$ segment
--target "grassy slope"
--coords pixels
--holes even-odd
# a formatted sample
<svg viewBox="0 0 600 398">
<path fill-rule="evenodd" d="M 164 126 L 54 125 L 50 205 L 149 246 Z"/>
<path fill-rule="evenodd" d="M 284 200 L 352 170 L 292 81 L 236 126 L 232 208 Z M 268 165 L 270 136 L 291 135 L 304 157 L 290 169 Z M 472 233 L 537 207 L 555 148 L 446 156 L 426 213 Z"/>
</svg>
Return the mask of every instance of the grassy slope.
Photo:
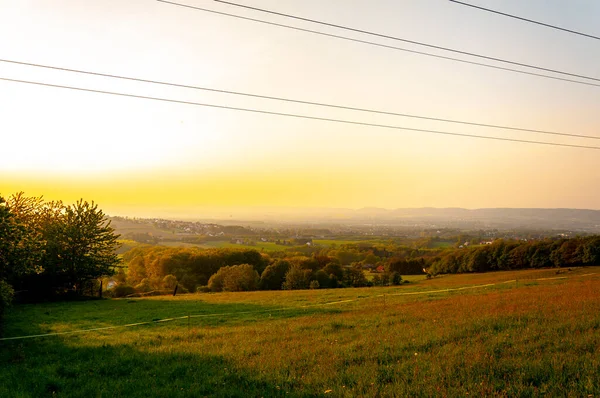
<svg viewBox="0 0 600 398">
<path fill-rule="evenodd" d="M 324 394 L 335 396 L 482 395 L 534 396 L 543 394 L 581 396 L 600 395 L 600 294 L 600 268 L 586 268 L 558 275 L 552 270 L 523 271 L 447 276 L 427 281 L 422 279 L 401 287 L 288 292 L 222 293 L 141 299 L 16 306 L 8 315 L 5 337 L 119 324 L 192 314 L 223 314 L 186 320 L 98 332 L 0 343 L 0 396 L 95 396 L 154 396 L 193 397 L 207 395 L 234 396 L 312 396 Z M 414 295 L 393 295 L 509 281 L 517 281 L 484 288 Z M 355 301 L 281 311 L 276 309 L 346 300 Z"/>
</svg>

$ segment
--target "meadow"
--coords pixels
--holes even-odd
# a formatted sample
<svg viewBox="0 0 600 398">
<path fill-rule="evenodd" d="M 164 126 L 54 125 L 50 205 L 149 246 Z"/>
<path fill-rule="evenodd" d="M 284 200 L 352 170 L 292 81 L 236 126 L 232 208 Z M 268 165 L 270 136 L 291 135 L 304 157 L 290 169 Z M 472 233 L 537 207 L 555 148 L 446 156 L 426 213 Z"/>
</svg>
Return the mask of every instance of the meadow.
<svg viewBox="0 0 600 398">
<path fill-rule="evenodd" d="M 397 287 L 203 294 L 146 298 L 50 303 L 14 306 L 7 315 L 4 337 L 59 333 L 102 327 L 116 328 L 26 339 L 0 341 L 0 397 L 73 396 L 77 397 L 150 396 L 188 397 L 209 396 L 458 396 L 600 396 L 600 267 L 587 267 L 559 273 L 554 269 L 447 275 L 427 280 L 416 277 Z M 143 325 L 120 327 L 139 322 Z"/>
</svg>

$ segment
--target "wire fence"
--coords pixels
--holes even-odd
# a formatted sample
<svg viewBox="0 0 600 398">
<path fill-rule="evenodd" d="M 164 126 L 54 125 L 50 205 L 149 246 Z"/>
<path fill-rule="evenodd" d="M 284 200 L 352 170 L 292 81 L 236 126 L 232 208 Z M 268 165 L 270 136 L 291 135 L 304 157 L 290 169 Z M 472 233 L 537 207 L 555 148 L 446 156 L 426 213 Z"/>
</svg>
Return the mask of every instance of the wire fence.
<svg viewBox="0 0 600 398">
<path fill-rule="evenodd" d="M 411 296 L 454 292 L 477 289 L 483 289 L 488 287 L 504 285 L 512 283 L 518 284 L 518 279 L 508 280 L 508 281 L 443 289 L 439 289 L 423 291 L 389 293 L 348 299 L 300 306 L 277 308 L 265 310 L 243 311 L 220 313 L 188 315 L 134 323 L 127 324 L 76 330 L 60 332 L 0 338 L 0 341 L 11 341 L 65 335 L 69 335 L 87 333 L 156 324 L 195 318 L 209 318 L 256 314 L 286 311 L 301 310 L 311 308 L 324 307 L 338 304 L 342 304 L 367 300 L 375 298 L 391 296 Z M 542 281 L 566 279 L 573 279 L 568 277 L 554 277 L 550 278 L 543 278 L 531 279 L 535 281 Z M 575 276 L 573 277 L 582 277 L 595 275 L 598 273 L 589 273 Z"/>
</svg>

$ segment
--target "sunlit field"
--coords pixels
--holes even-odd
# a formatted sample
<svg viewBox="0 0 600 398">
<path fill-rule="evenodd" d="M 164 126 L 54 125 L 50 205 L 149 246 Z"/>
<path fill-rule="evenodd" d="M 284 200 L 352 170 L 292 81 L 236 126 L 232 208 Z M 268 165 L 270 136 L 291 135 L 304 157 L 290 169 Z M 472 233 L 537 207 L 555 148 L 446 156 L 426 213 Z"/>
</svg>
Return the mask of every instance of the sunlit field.
<svg viewBox="0 0 600 398">
<path fill-rule="evenodd" d="M 0 397 L 78 396 L 87 397 L 140 396 L 191 397 L 206 396 L 474 396 L 599 396 L 600 388 L 600 266 L 558 271 L 554 269 L 451 275 L 431 279 L 407 278 L 410 282 L 397 287 L 207 294 L 14 306 L 7 316 L 4 337 L 56 333 L 145 322 L 149 324 L 79 333 L 0 342 Z"/>
</svg>

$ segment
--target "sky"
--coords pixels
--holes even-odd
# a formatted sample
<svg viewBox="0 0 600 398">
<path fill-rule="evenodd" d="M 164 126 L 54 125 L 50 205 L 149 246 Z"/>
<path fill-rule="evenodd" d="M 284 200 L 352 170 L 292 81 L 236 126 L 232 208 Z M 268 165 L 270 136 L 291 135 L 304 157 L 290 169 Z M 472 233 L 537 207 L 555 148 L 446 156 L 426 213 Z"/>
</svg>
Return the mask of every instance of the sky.
<svg viewBox="0 0 600 398">
<path fill-rule="evenodd" d="M 97 202 L 108 214 L 133 216 L 206 215 L 217 210 L 282 208 L 525 207 L 600 209 L 600 150 L 528 144 L 318 121 L 62 89 L 0 80 L 0 196 L 23 191 L 28 195 L 73 202 L 80 198 Z M 600 137 L 600 87 L 519 74 L 296 31 L 149 0 L 0 0 L 0 59 L 32 63 L 211 88 L 402 113 Z M 600 78 L 600 41 L 496 15 L 442 0 L 238 0 L 244 4 L 427 43 Z M 544 135 L 312 106 L 92 76 L 0 62 L 0 77 L 176 100 L 449 132 L 600 147 L 600 140 Z M 509 0 L 499 1 L 469 0 L 469 3 L 599 36 L 600 3 L 592 0 Z M 185 4 L 415 50 L 503 66 L 507 65 L 243 9 L 209 0 L 176 0 Z"/>
</svg>

